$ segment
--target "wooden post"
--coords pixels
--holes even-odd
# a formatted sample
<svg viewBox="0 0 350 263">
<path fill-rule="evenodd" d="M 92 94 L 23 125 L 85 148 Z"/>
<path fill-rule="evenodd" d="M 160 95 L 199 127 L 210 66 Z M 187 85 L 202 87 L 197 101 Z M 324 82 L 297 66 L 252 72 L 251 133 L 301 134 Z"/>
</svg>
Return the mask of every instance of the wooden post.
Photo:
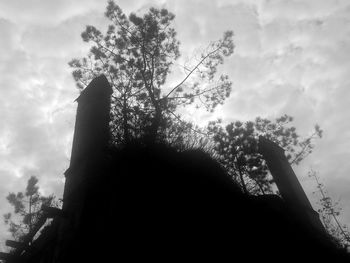
<svg viewBox="0 0 350 263">
<path fill-rule="evenodd" d="M 6 246 L 7 246 L 18 249 L 23 249 L 25 246 L 25 244 L 21 242 L 10 240 L 6 240 L 6 244 L 5 242 Z"/>
</svg>

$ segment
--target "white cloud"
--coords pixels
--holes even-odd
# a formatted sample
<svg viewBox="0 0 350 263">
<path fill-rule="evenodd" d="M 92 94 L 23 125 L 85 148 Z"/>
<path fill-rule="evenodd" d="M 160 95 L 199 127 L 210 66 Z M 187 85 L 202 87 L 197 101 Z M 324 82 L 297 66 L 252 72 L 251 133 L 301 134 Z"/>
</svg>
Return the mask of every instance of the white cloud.
<svg viewBox="0 0 350 263">
<path fill-rule="evenodd" d="M 103 3 L 101 6 L 101 1 L 87 0 L 72 1 L 66 0 L 55 1 L 55 0 L 14 0 L 10 1 L 0 1 L 0 16 L 16 22 L 22 26 L 35 25 L 44 25 L 53 26 L 58 24 L 65 20 L 75 16 L 78 16 L 83 13 L 92 12 L 90 11 L 104 12 L 104 8 Z"/>
<path fill-rule="evenodd" d="M 166 7 L 176 14 L 175 24 L 181 44 L 181 51 L 185 57 L 190 57 L 196 49 L 205 47 L 210 41 L 220 38 L 225 30 L 233 30 L 235 34 L 235 53 L 222 67 L 231 77 L 234 84 L 231 98 L 214 114 L 228 119 L 252 119 L 259 115 L 273 118 L 286 113 L 294 116 L 296 128 L 306 135 L 312 128 L 314 123 L 319 123 L 324 130 L 324 137 L 318 141 L 314 152 L 295 170 L 302 180 L 310 166 L 319 171 L 332 196 L 340 195 L 346 201 L 350 200 L 347 187 L 350 151 L 350 126 L 346 121 L 350 115 L 349 101 L 350 93 L 348 76 L 350 72 L 350 5 L 347 0 L 338 1 L 332 0 L 244 1 L 234 0 L 201 1 L 195 0 L 163 1 L 123 1 L 118 2 L 125 12 L 144 10 L 152 5 Z M 84 56 L 88 46 L 80 40 L 80 34 L 86 24 L 93 24 L 104 32 L 106 21 L 103 15 L 106 2 L 97 0 L 71 1 L 14 0 L 0 2 L 0 90 L 0 197 L 0 215 L 9 210 L 5 197 L 8 191 L 18 191 L 24 189 L 27 178 L 32 174 L 38 175 L 44 192 L 62 194 L 62 173 L 68 166 L 75 114 L 74 100 L 78 93 L 69 72 L 67 62 L 74 57 Z M 350 206 L 344 206 L 344 220 L 350 225 Z M 208 119 L 212 117 L 202 112 L 201 117 Z M 309 195 L 313 184 L 308 184 L 307 188 Z M 0 233 L 4 232 L 4 226 L 0 223 Z"/>
</svg>

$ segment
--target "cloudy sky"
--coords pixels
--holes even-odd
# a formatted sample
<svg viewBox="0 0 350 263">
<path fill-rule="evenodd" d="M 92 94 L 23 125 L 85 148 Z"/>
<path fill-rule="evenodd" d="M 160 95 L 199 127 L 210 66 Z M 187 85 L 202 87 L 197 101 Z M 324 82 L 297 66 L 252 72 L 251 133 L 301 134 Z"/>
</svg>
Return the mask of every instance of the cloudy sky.
<svg viewBox="0 0 350 263">
<path fill-rule="evenodd" d="M 189 51 L 205 46 L 209 41 L 219 39 L 225 30 L 234 30 L 235 52 L 222 69 L 229 74 L 234 84 L 231 98 L 212 116 L 202 113 L 195 118 L 205 121 L 219 116 L 228 121 L 253 119 L 257 116 L 274 118 L 286 113 L 295 117 L 294 123 L 301 135 L 307 136 L 317 122 L 324 131 L 323 139 L 316 141 L 315 152 L 294 169 L 311 200 L 315 202 L 312 192 L 316 185 L 305 176 L 310 168 L 318 172 L 332 197 L 340 202 L 343 209 L 341 220 L 350 226 L 350 176 L 348 172 L 350 165 L 350 106 L 350 2 L 346 0 L 217 0 L 163 0 L 153 1 L 121 0 L 116 1 L 127 14 L 154 6 L 167 8 L 176 14 L 175 24 L 184 57 L 190 56 Z M 88 46 L 79 38 L 86 24 L 92 24 L 104 31 L 107 22 L 103 16 L 106 2 L 98 0 L 0 0 L 0 215 L 11 210 L 5 198 L 9 191 L 17 192 L 23 190 L 29 177 L 34 174 L 39 178 L 42 194 L 54 193 L 62 197 L 64 178 L 63 173 L 68 166 L 75 118 L 76 105 L 73 100 L 79 95 L 67 64 L 72 58 L 85 56 Z M 9 237 L 4 224 L 0 222 L 0 250 L 5 239 Z"/>
</svg>

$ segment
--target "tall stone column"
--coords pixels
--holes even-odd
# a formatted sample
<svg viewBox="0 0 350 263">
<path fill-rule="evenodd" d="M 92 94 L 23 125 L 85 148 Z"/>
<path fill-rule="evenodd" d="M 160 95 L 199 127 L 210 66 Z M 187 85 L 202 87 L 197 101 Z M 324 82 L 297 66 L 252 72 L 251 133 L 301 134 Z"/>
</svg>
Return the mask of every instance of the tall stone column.
<svg viewBox="0 0 350 263">
<path fill-rule="evenodd" d="M 275 182 L 282 197 L 288 206 L 300 220 L 312 227 L 320 233 L 325 233 L 325 230 L 320 220 L 317 212 L 313 210 L 312 206 L 307 197 L 302 187 L 284 153 L 284 150 L 275 143 L 261 136 L 259 137 L 259 151 L 263 156 L 267 163 L 268 167 Z"/>
<path fill-rule="evenodd" d="M 110 137 L 109 129 L 110 113 L 110 99 L 112 90 L 105 76 L 102 75 L 92 80 L 76 100 L 78 103 L 72 148 L 70 165 L 65 173 L 66 179 L 63 198 L 65 210 L 70 210 L 70 206 L 77 202 L 81 201 L 75 197 L 77 191 L 80 191 L 83 183 L 87 178 L 89 171 L 91 171 L 103 155 L 108 145 Z"/>
<path fill-rule="evenodd" d="M 86 197 L 89 193 L 93 184 L 94 180 L 98 180 L 99 172 L 102 168 L 110 138 L 109 124 L 110 120 L 110 101 L 112 90 L 104 74 L 92 80 L 76 100 L 78 103 L 70 163 L 69 167 L 65 173 L 66 179 L 63 197 L 63 210 L 67 217 L 61 220 L 56 253 L 56 262 L 62 262 L 66 263 L 75 262 L 79 259 L 79 254 L 83 252 L 79 241 L 82 237 L 82 225 L 84 222 L 84 214 L 89 207 L 86 201 Z"/>
</svg>

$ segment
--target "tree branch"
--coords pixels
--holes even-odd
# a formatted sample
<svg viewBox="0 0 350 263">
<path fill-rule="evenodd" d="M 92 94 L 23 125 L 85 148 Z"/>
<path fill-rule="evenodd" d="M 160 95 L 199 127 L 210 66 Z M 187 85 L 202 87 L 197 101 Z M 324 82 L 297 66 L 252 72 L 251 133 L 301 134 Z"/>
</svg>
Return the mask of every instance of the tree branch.
<svg viewBox="0 0 350 263">
<path fill-rule="evenodd" d="M 192 74 L 204 61 L 205 60 L 210 56 L 215 53 L 220 49 L 221 49 L 221 46 L 220 46 L 214 50 L 213 51 L 209 53 L 201 59 L 199 63 L 189 72 L 185 78 L 170 91 L 165 97 L 168 98 L 171 94 L 172 93 L 186 81 Z"/>
</svg>

